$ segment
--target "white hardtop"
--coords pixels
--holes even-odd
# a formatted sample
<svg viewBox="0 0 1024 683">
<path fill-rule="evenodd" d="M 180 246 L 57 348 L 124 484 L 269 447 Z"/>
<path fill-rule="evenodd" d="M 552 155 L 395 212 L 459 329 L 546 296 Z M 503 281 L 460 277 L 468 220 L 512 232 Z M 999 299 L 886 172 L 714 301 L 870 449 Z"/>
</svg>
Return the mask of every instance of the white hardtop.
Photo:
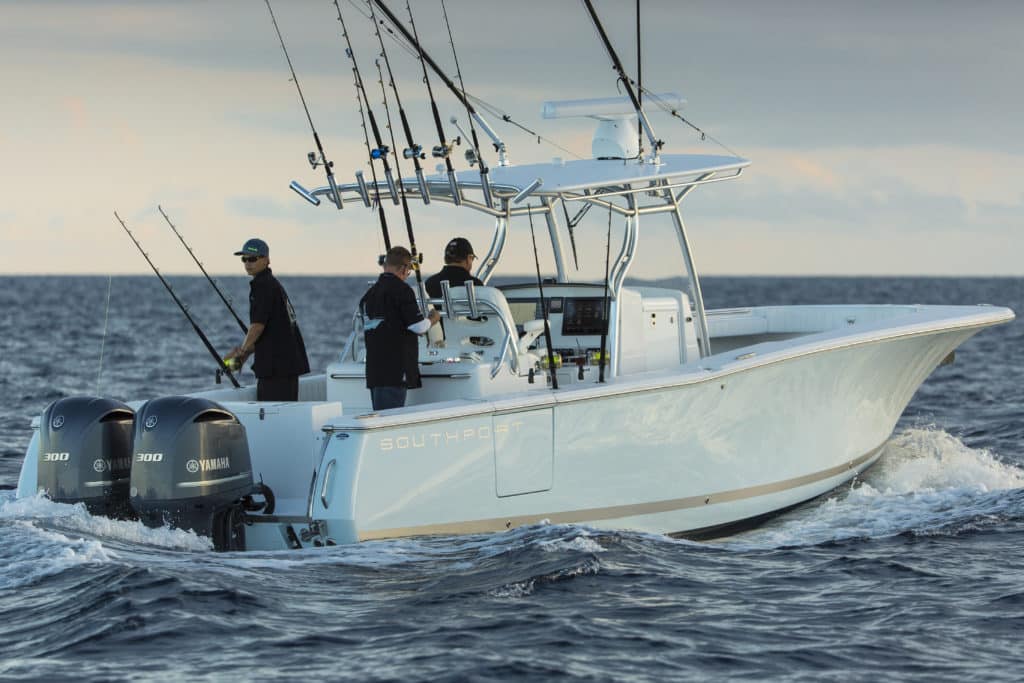
<svg viewBox="0 0 1024 683">
<path fill-rule="evenodd" d="M 546 195 L 608 187 L 660 181 L 740 170 L 750 164 L 749 160 L 739 157 L 720 155 L 668 154 L 660 156 L 660 163 L 655 164 L 648 161 L 604 159 L 586 159 L 511 166 L 492 166 L 489 170 L 491 186 L 503 186 L 520 190 L 529 186 L 539 178 L 544 182 L 533 194 Z M 479 172 L 475 170 L 460 170 L 458 174 L 460 185 L 479 186 Z M 429 180 L 447 185 L 447 177 L 442 174 L 440 182 L 435 175 Z M 403 181 L 409 185 L 415 185 L 415 178 L 410 178 Z"/>
</svg>

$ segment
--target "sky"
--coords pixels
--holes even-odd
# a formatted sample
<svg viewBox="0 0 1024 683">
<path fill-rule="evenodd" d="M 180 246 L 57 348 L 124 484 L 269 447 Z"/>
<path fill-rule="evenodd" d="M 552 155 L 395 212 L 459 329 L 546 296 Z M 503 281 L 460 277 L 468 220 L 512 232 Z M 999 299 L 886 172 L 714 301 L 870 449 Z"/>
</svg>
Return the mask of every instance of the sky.
<svg viewBox="0 0 1024 683">
<path fill-rule="evenodd" d="M 687 99 L 684 116 L 753 164 L 739 179 L 696 189 L 682 206 L 699 271 L 712 275 L 1024 275 L 1024 95 L 1023 2 L 671 1 L 641 1 L 643 84 L 655 92 L 677 92 Z M 269 241 L 274 272 L 294 275 L 372 273 L 382 244 L 376 215 L 360 205 L 311 207 L 287 188 L 292 179 L 312 188 L 323 184 L 323 172 L 308 167 L 312 136 L 264 2 L 256 0 L 189 2 L 0 0 L 0 189 L 0 274 L 149 273 L 148 267 L 112 216 L 117 209 L 163 273 L 199 273 L 156 209 L 161 204 L 212 274 L 243 274 L 234 252 L 251 235 Z M 573 0 L 446 0 L 466 89 L 578 156 L 589 157 L 593 123 L 586 119 L 542 120 L 543 101 L 617 95 L 611 64 L 581 4 Z M 351 70 L 331 1 L 277 0 L 273 6 L 317 130 L 342 182 L 352 182 L 356 170 L 368 171 Z M 474 211 L 413 205 L 413 223 L 427 272 L 439 266 L 444 243 L 454 234 L 466 235 L 482 253 L 490 240 L 493 222 Z M 399 91 L 418 139 L 435 144 L 428 102 L 416 59 L 388 42 Z M 378 51 L 360 0 L 341 2 L 376 115 L 384 118 L 373 59 Z M 667 227 L 645 222 L 634 276 L 664 277 L 681 269 Z M 636 69 L 634 2 L 594 0 L 628 71 Z M 424 47 L 453 74 L 455 70 L 438 0 L 412 0 Z M 670 153 L 729 153 L 670 116 L 652 111 L 650 122 Z M 571 154 L 493 120 L 515 163 L 542 162 Z M 523 225 L 515 225 L 504 271 L 529 272 L 534 267 Z M 588 249 L 583 267 L 601 271 L 604 233 L 597 223 L 578 236 Z M 466 118 L 458 103 L 434 80 L 441 116 Z M 400 212 L 388 217 L 393 235 L 405 233 Z M 390 6 L 404 17 L 404 2 Z"/>
</svg>

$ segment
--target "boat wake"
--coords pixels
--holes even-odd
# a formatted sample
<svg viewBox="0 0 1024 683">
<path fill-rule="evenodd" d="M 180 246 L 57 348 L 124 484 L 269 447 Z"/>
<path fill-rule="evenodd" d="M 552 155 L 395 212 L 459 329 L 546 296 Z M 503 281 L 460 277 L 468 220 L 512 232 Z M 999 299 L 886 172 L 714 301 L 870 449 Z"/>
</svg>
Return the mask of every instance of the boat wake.
<svg viewBox="0 0 1024 683">
<path fill-rule="evenodd" d="M 116 520 L 88 514 L 83 504 L 70 505 L 53 502 L 42 496 L 15 500 L 13 490 L 0 493 L 0 530 L 5 541 L 0 548 L 0 560 L 8 567 L 0 576 L 0 588 L 10 588 L 34 582 L 43 577 L 60 573 L 76 565 L 112 563 L 118 561 L 119 552 L 138 552 L 141 548 L 185 551 L 212 551 L 210 540 L 190 532 L 166 527 L 150 528 L 137 521 Z"/>
<path fill-rule="evenodd" d="M 313 570 L 320 565 L 334 565 L 351 574 L 389 573 L 405 577 L 413 588 L 435 596 L 481 592 L 497 599 L 528 596 L 541 586 L 599 573 L 603 553 L 656 556 L 722 550 L 738 552 L 813 546 L 856 539 L 882 538 L 901 535 L 956 535 L 998 526 L 1021 517 L 1024 469 L 1005 463 L 989 451 L 971 448 L 955 437 L 937 428 L 910 428 L 891 438 L 879 463 L 851 485 L 750 532 L 707 543 L 674 540 L 660 535 L 600 530 L 581 525 L 538 524 L 497 534 L 399 539 L 299 553 L 288 551 L 213 553 L 209 539 L 170 527 L 150 528 L 138 522 L 90 516 L 83 506 L 54 503 L 42 497 L 15 500 L 12 492 L 0 492 L 0 527 L 6 539 L 0 557 L 7 566 L 0 581 L 0 589 L 29 584 L 83 564 L 169 565 L 197 561 L 213 571 L 261 573 L 265 570 Z"/>
<path fill-rule="evenodd" d="M 988 528 L 1021 517 L 1021 497 L 1017 492 L 1024 487 L 1024 469 L 1005 462 L 988 450 L 971 448 L 956 437 L 938 428 L 910 428 L 892 436 L 879 462 L 863 476 L 819 503 L 809 505 L 755 530 L 722 541 L 723 545 L 744 549 L 806 546 L 858 538 L 880 538 L 904 534 L 923 535 L 955 535 Z"/>
</svg>

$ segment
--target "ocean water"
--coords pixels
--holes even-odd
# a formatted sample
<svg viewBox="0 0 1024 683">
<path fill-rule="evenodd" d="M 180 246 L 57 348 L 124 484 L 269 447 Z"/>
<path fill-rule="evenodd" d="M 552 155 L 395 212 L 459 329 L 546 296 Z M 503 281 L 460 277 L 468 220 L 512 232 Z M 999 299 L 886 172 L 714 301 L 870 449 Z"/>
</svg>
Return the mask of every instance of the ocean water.
<svg viewBox="0 0 1024 683">
<path fill-rule="evenodd" d="M 81 507 L 13 497 L 31 419 L 56 398 L 85 393 L 127 398 L 185 392 L 211 382 L 211 359 L 157 280 L 148 277 L 0 277 L 0 675 L 0 679 L 157 680 L 703 680 L 1019 680 L 1024 655 L 1024 322 L 985 330 L 959 349 L 955 364 L 939 368 L 913 399 L 876 465 L 859 480 L 743 534 L 702 543 L 574 525 L 539 525 L 496 534 L 376 542 L 303 552 L 214 553 L 206 540 L 187 532 L 91 517 Z M 994 303 L 1024 312 L 1024 279 L 706 278 L 704 286 L 708 307 L 793 303 Z M 341 349 L 364 278 L 300 278 L 281 275 L 299 316 L 313 367 L 321 367 Z M 238 342 L 240 332 L 204 279 L 169 278 L 215 346 L 223 351 Z M 222 278 L 220 283 L 245 310 L 246 278 Z"/>
</svg>

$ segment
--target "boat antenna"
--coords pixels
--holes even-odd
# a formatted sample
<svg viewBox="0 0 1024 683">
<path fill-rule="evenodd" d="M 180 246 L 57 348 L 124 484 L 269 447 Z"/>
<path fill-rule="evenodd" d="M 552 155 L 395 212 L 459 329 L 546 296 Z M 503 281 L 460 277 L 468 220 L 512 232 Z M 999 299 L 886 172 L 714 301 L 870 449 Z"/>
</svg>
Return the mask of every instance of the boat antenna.
<svg viewBox="0 0 1024 683">
<path fill-rule="evenodd" d="M 625 88 L 636 111 L 638 119 L 642 128 L 647 134 L 653 151 L 652 162 L 659 163 L 659 151 L 664 144 L 662 140 L 657 139 L 637 96 L 617 54 L 614 49 L 594 8 L 591 0 L 582 0 L 592 19 L 602 41 L 607 51 L 621 82 Z M 643 151 L 641 146 L 641 156 Z"/>
<path fill-rule="evenodd" d="M 387 157 L 389 150 L 384 144 L 364 86 L 344 19 L 338 1 L 334 0 L 346 45 L 346 55 L 351 59 L 358 105 L 362 121 L 364 136 L 375 193 L 375 198 L 386 252 L 391 249 L 390 236 L 385 212 L 381 200 L 374 160 L 381 159 L 386 179 L 393 201 L 397 203 L 398 199 L 391 170 Z M 366 121 L 368 116 L 377 147 L 371 147 Z"/>
<path fill-rule="evenodd" d="M 178 306 L 218 365 L 220 372 L 227 375 L 235 388 L 241 388 L 230 369 L 190 314 L 187 307 L 183 304 L 170 285 L 158 270 L 131 231 L 115 210 L 114 215 L 145 259 Z"/>
<path fill-rule="evenodd" d="M 417 182 L 424 204 L 430 204 L 430 196 L 420 161 L 425 158 L 422 146 L 414 142 L 410 124 L 400 98 L 397 86 L 380 30 L 381 23 L 378 23 L 372 2 L 368 2 L 371 20 L 374 24 L 375 34 L 380 45 L 381 55 L 385 62 L 391 87 L 393 92 L 408 146 L 401 152 L 404 158 L 413 160 Z M 390 114 L 388 113 L 389 126 L 393 146 L 395 145 L 394 138 L 394 132 L 390 122 Z M 387 112 L 387 99 L 385 94 L 385 107 Z M 383 78 L 381 83 L 383 91 Z M 396 168 L 398 164 L 396 155 Z"/>
<path fill-rule="evenodd" d="M 552 389 L 557 390 L 558 386 L 550 328 L 548 317 L 548 307 L 545 300 L 543 289 L 543 281 L 541 276 L 538 253 L 532 217 L 532 207 L 528 205 L 528 214 L 536 268 L 538 289 L 544 327 L 544 333 L 547 350 L 548 365 L 551 375 Z"/>
<path fill-rule="evenodd" d="M 106 336 L 107 336 L 109 312 L 112 283 L 112 274 L 108 276 L 108 289 L 106 297 L 105 312 L 103 331 L 101 339 L 101 346 L 98 366 L 96 386 L 96 394 L 100 395 L 100 385 L 102 373 Z"/>
<path fill-rule="evenodd" d="M 265 0 L 269 12 L 292 76 L 291 80 L 294 82 L 304 110 L 310 125 L 319 156 L 314 152 L 310 152 L 307 157 L 312 168 L 316 169 L 320 164 L 324 166 L 333 201 L 338 209 L 342 209 L 342 199 L 334 178 L 333 169 L 333 162 L 327 160 L 322 144 L 314 125 L 308 108 L 278 25 L 269 0 Z"/>
<path fill-rule="evenodd" d="M 409 241 L 413 267 L 417 282 L 417 289 L 420 295 L 420 304 L 423 315 L 427 317 L 427 298 L 422 276 L 421 267 L 422 257 L 418 253 L 416 245 L 411 216 L 404 184 L 401 180 L 401 173 L 399 163 L 396 156 L 396 169 L 399 173 L 399 183 L 402 208 Z M 393 145 L 395 144 L 394 137 L 394 129 L 391 119 L 382 67 L 379 59 L 374 61 L 378 72 L 384 107 L 386 115 L 387 124 Z M 396 85 L 392 77 L 392 86 Z"/>
<path fill-rule="evenodd" d="M 602 384 L 605 380 L 605 364 L 607 336 L 609 325 L 609 310 L 610 306 L 609 293 L 610 238 L 612 218 L 611 202 L 609 203 L 608 226 L 606 240 L 606 256 L 604 286 L 604 293 L 602 305 L 603 328 L 600 340 L 599 375 L 598 382 Z"/>
<path fill-rule="evenodd" d="M 463 97 L 471 133 L 471 141 L 476 159 L 470 160 L 470 166 L 475 161 L 479 166 L 479 173 L 485 201 L 488 208 L 493 208 L 493 201 L 490 190 L 489 169 L 482 155 L 474 122 L 474 118 L 469 105 L 468 98 Z M 465 94 L 465 87 L 449 21 L 444 0 L 440 1 L 458 77 L 460 90 Z M 497 143 L 494 148 L 499 149 Z"/>
<path fill-rule="evenodd" d="M 184 246 L 201 271 L 235 319 L 244 334 L 248 334 L 248 328 L 235 311 L 230 301 L 207 272 L 204 267 L 165 212 L 159 204 L 158 210 L 172 230 Z"/>
</svg>

